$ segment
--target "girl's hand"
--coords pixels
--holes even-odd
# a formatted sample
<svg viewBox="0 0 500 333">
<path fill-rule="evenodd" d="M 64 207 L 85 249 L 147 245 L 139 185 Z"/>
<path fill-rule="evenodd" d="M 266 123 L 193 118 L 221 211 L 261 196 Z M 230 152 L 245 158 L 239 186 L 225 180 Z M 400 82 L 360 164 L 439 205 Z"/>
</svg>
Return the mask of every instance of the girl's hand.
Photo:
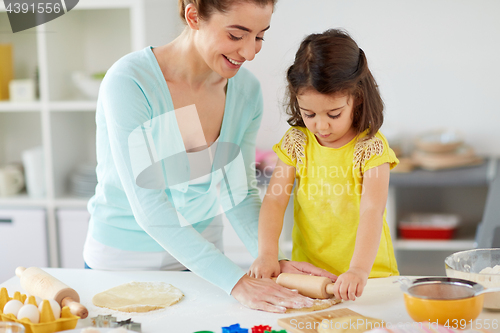
<svg viewBox="0 0 500 333">
<path fill-rule="evenodd" d="M 277 259 L 269 257 L 262 256 L 258 256 L 258 258 L 254 261 L 249 270 L 248 275 L 254 278 L 266 278 L 277 277 L 280 273 L 280 265 Z"/>
<path fill-rule="evenodd" d="M 269 312 L 284 313 L 287 308 L 296 308 L 309 307 L 313 305 L 313 300 L 299 294 L 295 291 L 280 286 L 270 279 L 257 279 L 244 275 L 237 283 L 231 292 L 232 296 L 242 304 L 250 308 Z"/>
<path fill-rule="evenodd" d="M 307 262 L 289 261 L 285 260 L 281 260 L 279 263 L 281 268 L 281 272 L 284 273 L 302 274 L 320 276 L 326 277 L 334 282 L 337 280 L 337 276 L 323 269 L 317 267 Z"/>
<path fill-rule="evenodd" d="M 335 283 L 333 292 L 336 298 L 346 300 L 350 300 L 354 301 L 356 298 L 361 296 L 368 279 L 369 273 L 357 267 L 353 267 L 343 274 L 340 275 Z"/>
</svg>

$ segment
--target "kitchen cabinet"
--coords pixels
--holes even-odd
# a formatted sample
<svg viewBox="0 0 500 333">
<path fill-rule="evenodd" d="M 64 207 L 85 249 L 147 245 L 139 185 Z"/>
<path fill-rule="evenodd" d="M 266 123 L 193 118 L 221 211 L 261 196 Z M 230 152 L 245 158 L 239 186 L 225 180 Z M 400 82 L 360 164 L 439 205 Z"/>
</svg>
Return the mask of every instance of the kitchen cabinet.
<svg viewBox="0 0 500 333">
<path fill-rule="evenodd" d="M 83 249 L 88 229 L 88 224 L 90 217 L 90 213 L 85 209 L 74 209 L 65 208 L 61 209 L 58 209 L 56 213 L 58 228 L 60 258 L 60 268 L 84 268 Z"/>
<path fill-rule="evenodd" d="M 46 267 L 48 263 L 46 229 L 46 217 L 45 210 L 38 208 L 32 209 L 0 209 L 0 283 L 7 280 L 14 275 L 15 269 L 19 266 L 29 267 L 34 266 Z"/>
<path fill-rule="evenodd" d="M 37 78 L 39 90 L 38 99 L 31 102 L 0 101 L 0 165 L 21 162 L 22 151 L 36 147 L 42 147 L 44 159 L 45 196 L 34 198 L 25 193 L 12 197 L 0 198 L 0 208 L 11 207 L 18 209 L 38 208 L 46 211 L 50 266 L 57 268 L 60 264 L 57 217 L 57 210 L 69 208 L 85 209 L 89 198 L 72 195 L 69 190 L 70 177 L 79 166 L 86 165 L 95 166 L 95 120 L 96 98 L 87 98 L 76 88 L 71 79 L 72 73 L 77 71 L 89 75 L 99 72 L 104 72 L 123 55 L 145 47 L 145 26 L 143 0 L 84 0 L 63 16 L 39 26 L 12 34 L 4 4 L 0 2 L 0 32 L 0 42 L 13 44 L 14 79 Z"/>
<path fill-rule="evenodd" d="M 391 173 L 389 195 L 387 207 L 387 221 L 389 225 L 399 267 L 402 274 L 410 274 L 445 275 L 444 258 L 455 252 L 474 248 L 476 229 L 482 218 L 489 184 L 496 177 L 498 166 L 498 160 L 494 158 L 486 158 L 483 164 L 477 166 L 437 171 L 430 171 L 419 169 L 409 173 Z M 456 214 L 461 217 L 461 222 L 453 239 L 449 240 L 410 240 L 399 238 L 396 225 L 408 214 L 413 212 L 422 213 L 437 213 Z"/>
</svg>

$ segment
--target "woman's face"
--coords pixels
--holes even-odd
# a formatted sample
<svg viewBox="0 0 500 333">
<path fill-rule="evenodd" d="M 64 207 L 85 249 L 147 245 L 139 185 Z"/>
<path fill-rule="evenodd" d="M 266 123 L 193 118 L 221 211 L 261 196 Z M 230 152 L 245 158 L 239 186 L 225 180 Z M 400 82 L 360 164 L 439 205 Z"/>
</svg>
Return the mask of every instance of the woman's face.
<svg viewBox="0 0 500 333">
<path fill-rule="evenodd" d="M 265 31 L 270 27 L 270 22 L 273 10 L 272 3 L 263 7 L 250 2 L 239 2 L 231 7 L 228 12 L 224 13 L 218 12 L 213 13 L 208 20 L 201 20 L 199 26 L 196 36 L 196 46 L 200 54 L 210 69 L 216 72 L 224 78 L 230 78 L 234 76 L 245 61 L 249 61 L 253 60 L 256 54 L 261 50 Z"/>
</svg>

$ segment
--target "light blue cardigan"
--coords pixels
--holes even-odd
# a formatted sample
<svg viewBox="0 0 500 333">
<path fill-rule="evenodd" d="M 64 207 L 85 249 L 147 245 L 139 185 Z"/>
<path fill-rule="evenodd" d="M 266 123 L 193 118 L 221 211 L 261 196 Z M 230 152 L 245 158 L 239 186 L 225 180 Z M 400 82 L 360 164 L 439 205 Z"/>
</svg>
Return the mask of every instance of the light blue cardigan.
<svg viewBox="0 0 500 333">
<path fill-rule="evenodd" d="M 189 163 L 175 118 L 174 107 L 167 85 L 151 48 L 147 48 L 124 56 L 109 69 L 101 85 L 96 113 L 97 133 L 97 169 L 98 183 L 95 194 L 89 202 L 88 209 L 91 214 L 90 226 L 92 235 L 96 240 L 108 246 L 130 251 L 167 251 L 187 268 L 229 293 L 245 272 L 219 251 L 214 245 L 203 238 L 200 234 L 210 223 L 217 208 L 222 206 L 235 231 L 253 256 L 257 256 L 258 216 L 261 203 L 256 186 L 254 165 L 255 157 L 255 142 L 263 111 L 262 96 L 259 81 L 243 67 L 228 82 L 224 116 L 218 143 L 231 143 L 242 150 L 229 164 L 217 147 L 215 160 L 224 166 L 213 171 L 211 183 L 201 187 L 189 187 Z M 143 176 L 148 173 L 159 177 L 149 183 Z M 221 196 L 217 196 L 217 183 L 220 183 Z"/>
</svg>

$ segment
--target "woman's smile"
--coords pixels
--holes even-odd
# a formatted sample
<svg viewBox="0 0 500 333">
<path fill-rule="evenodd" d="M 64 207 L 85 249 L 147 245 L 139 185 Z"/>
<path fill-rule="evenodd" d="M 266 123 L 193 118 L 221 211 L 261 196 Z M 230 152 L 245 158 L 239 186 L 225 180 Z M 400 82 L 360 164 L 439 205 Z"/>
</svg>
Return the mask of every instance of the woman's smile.
<svg viewBox="0 0 500 333">
<path fill-rule="evenodd" d="M 237 61 L 228 57 L 224 55 L 223 56 L 227 61 L 230 65 L 231 68 L 236 68 L 234 69 L 240 68 L 244 61 Z"/>
</svg>

